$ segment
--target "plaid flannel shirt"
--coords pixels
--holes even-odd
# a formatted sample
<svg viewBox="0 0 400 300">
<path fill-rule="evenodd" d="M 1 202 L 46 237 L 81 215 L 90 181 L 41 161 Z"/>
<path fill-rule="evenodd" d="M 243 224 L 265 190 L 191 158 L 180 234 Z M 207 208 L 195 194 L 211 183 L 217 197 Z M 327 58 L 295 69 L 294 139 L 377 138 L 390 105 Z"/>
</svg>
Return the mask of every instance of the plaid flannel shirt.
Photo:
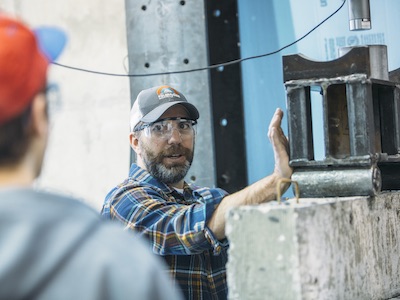
<svg viewBox="0 0 400 300">
<path fill-rule="evenodd" d="M 216 207 L 228 193 L 221 189 L 198 188 L 185 183 L 183 195 L 174 189 L 155 179 L 146 171 L 133 164 L 128 178 L 108 193 L 105 200 L 102 211 L 102 217 L 109 219 L 115 219 L 123 223 L 125 227 L 139 232 L 148 238 L 154 253 L 161 255 L 165 258 L 170 268 L 171 273 L 187 299 L 227 299 L 226 267 L 228 243 L 226 239 L 220 242 L 206 225 Z"/>
</svg>

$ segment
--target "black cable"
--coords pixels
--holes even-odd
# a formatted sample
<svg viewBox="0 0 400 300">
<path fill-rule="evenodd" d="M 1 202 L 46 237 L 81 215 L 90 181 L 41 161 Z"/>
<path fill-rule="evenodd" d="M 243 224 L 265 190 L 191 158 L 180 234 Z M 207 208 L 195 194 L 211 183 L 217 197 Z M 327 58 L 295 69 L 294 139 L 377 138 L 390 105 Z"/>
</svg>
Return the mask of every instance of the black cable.
<svg viewBox="0 0 400 300">
<path fill-rule="evenodd" d="M 336 14 L 345 4 L 346 0 L 343 1 L 339 8 L 322 21 L 301 37 L 293 42 L 274 51 L 265 54 L 257 55 L 239 59 L 234 60 L 223 63 L 216 64 L 205 67 L 196 68 L 192 69 L 177 71 L 163 72 L 143 74 L 121 74 L 111 73 L 96 71 L 75 67 L 65 65 L 55 62 L 51 63 L 65 68 L 97 74 L 110 76 L 127 77 L 137 77 L 156 76 L 163 75 L 178 74 L 194 72 L 214 69 L 216 68 L 223 67 L 239 63 L 246 61 L 273 55 L 297 43 L 302 40 L 314 31 L 324 23 Z"/>
</svg>

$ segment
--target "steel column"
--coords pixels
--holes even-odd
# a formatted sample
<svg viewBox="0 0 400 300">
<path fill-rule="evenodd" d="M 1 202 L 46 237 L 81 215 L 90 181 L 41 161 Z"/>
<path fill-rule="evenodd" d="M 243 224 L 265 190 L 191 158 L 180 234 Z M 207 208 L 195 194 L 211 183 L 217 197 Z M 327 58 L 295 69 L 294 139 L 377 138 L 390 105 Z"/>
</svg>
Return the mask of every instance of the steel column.
<svg viewBox="0 0 400 300">
<path fill-rule="evenodd" d="M 205 20 L 204 4 L 202 0 L 194 1 L 162 0 L 149 1 L 125 0 L 128 48 L 129 74 L 144 74 L 174 71 L 179 71 L 207 66 L 208 62 L 207 36 Z M 131 101 L 132 105 L 138 93 L 143 89 L 158 85 L 168 84 L 182 92 L 187 98 L 192 103 L 199 109 L 200 117 L 197 127 L 195 157 L 192 166 L 186 179 L 191 182 L 200 185 L 215 186 L 215 152 L 214 148 L 211 103 L 209 83 L 209 74 L 206 70 L 199 72 L 141 77 L 130 77 Z"/>
<path fill-rule="evenodd" d="M 240 57 L 236 0 L 222 3 L 209 0 L 190 1 L 168 0 L 144 1 L 126 0 L 126 15 L 129 69 L 129 74 L 145 74 L 186 70 L 200 68 Z M 178 89 L 199 109 L 200 115 L 196 139 L 195 158 L 186 180 L 197 185 L 221 187 L 229 192 L 233 192 L 247 185 L 246 161 L 242 101 L 240 64 L 224 68 L 178 74 L 167 74 L 145 77 L 130 77 L 131 100 L 132 104 L 140 90 L 156 85 L 167 84 Z"/>
<path fill-rule="evenodd" d="M 287 113 L 292 117 L 288 119 L 288 128 L 289 136 L 298 137 L 302 138 L 294 138 L 289 140 L 291 152 L 291 160 L 304 160 L 306 161 L 314 159 L 314 154 L 312 134 L 312 119 L 302 117 L 305 115 L 311 115 L 310 88 L 306 87 L 304 88 L 287 88 Z"/>
</svg>

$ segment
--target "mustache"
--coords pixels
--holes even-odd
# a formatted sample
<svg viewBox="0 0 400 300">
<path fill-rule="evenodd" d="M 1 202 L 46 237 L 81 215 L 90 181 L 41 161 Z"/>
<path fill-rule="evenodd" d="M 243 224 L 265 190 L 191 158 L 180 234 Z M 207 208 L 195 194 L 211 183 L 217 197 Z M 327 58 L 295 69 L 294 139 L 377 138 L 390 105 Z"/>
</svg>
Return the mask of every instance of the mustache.
<svg viewBox="0 0 400 300">
<path fill-rule="evenodd" d="M 188 156 L 190 154 L 190 150 L 189 149 L 184 147 L 180 145 L 173 145 L 163 151 L 162 150 L 161 156 L 169 156 L 178 154 L 180 155 L 184 155 Z"/>
</svg>

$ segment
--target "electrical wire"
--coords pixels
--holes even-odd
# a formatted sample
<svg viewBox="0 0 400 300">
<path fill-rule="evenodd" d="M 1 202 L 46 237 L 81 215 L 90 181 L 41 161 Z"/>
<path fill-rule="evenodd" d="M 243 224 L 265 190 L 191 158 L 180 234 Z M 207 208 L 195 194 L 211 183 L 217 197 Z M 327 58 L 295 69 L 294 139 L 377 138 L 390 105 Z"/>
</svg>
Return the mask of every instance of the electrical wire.
<svg viewBox="0 0 400 300">
<path fill-rule="evenodd" d="M 56 62 L 52 62 L 52 64 L 62 67 L 75 70 L 80 71 L 96 74 L 109 76 L 126 77 L 140 77 L 155 76 L 176 74 L 189 73 L 194 72 L 214 69 L 240 63 L 245 61 L 250 60 L 256 59 L 273 55 L 299 42 L 305 38 L 337 13 L 339 12 L 346 2 L 346 0 L 343 0 L 343 2 L 338 9 L 337 9 L 305 34 L 298 39 L 274 51 L 267 53 L 233 60 L 226 62 L 203 67 L 177 71 L 162 72 L 142 74 L 124 74 L 110 73 L 92 70 L 75 67 L 62 64 Z"/>
</svg>

